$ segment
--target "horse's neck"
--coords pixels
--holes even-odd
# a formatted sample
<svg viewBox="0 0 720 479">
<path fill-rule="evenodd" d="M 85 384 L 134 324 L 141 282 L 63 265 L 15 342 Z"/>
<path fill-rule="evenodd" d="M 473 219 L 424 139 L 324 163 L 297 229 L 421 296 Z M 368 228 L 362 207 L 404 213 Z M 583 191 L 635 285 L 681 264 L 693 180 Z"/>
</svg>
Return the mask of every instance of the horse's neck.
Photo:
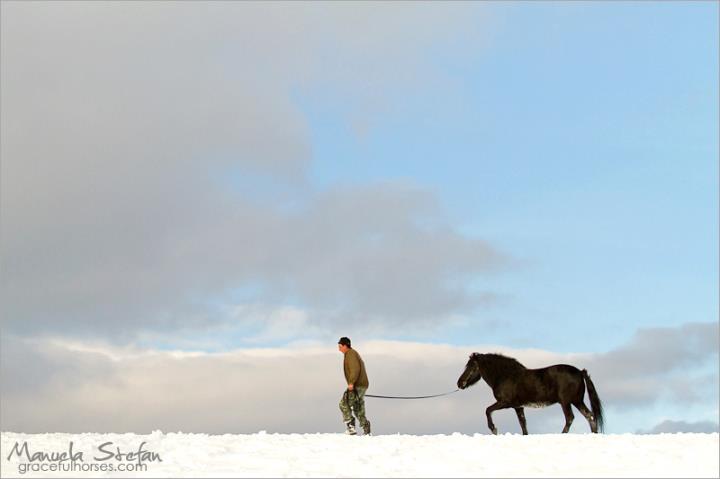
<svg viewBox="0 0 720 479">
<path fill-rule="evenodd" d="M 497 386 L 505 380 L 509 378 L 509 376 L 496 368 L 485 368 L 484 372 L 481 369 L 481 376 L 490 387 L 493 388 Z M 524 371 L 517 370 L 516 374 L 522 374 Z"/>
<path fill-rule="evenodd" d="M 498 385 L 500 381 L 499 378 L 497 378 L 495 374 L 486 375 L 484 374 L 483 373 L 482 377 L 488 385 L 492 388 L 493 388 Z"/>
</svg>

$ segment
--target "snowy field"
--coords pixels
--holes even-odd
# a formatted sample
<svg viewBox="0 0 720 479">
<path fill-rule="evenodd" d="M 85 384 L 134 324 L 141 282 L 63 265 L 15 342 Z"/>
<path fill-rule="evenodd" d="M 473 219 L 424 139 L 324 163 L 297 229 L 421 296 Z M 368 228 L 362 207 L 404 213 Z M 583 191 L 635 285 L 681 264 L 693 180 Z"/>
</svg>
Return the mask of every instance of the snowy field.
<svg viewBox="0 0 720 479">
<path fill-rule="evenodd" d="M 403 435 L 361 436 L 351 437 L 340 434 L 279 434 L 217 435 L 173 433 L 164 434 L 158 431 L 148 435 L 122 434 L 2 434 L 2 477 L 338 477 L 719 477 L 719 434 L 603 435 L 579 434 L 559 435 L 464 435 L 460 434 L 419 436 Z M 50 471 L 51 466 L 70 468 L 70 460 L 58 462 L 58 454 L 68 456 L 71 440 L 76 469 L 66 472 Z M 20 471 L 28 461 L 34 468 L 44 468 L 47 472 Z M 139 464 L 144 471 L 128 472 Z M 41 458 L 41 453 L 47 453 L 50 457 Z M 22 458 L 18 458 L 16 443 Z M 27 455 L 36 459 L 30 463 Z"/>
</svg>

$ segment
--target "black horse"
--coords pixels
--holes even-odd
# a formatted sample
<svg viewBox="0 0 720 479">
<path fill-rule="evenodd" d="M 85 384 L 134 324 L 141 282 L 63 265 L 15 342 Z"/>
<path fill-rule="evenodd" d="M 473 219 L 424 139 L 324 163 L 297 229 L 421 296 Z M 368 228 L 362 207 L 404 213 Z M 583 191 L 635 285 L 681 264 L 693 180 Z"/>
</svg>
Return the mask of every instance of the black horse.
<svg viewBox="0 0 720 479">
<path fill-rule="evenodd" d="M 571 405 L 575 406 L 588 421 L 592 432 L 596 433 L 603 430 L 603 418 L 602 405 L 594 385 L 585 369 L 581 371 L 574 366 L 562 364 L 538 369 L 528 369 L 515 359 L 498 354 L 485 354 L 473 353 L 457 383 L 459 389 L 465 389 L 483 378 L 492 389 L 497 402 L 486 409 L 488 425 L 493 434 L 497 434 L 497 429 L 493 423 L 491 415 L 493 411 L 514 407 L 524 435 L 528 435 L 523 407 L 543 407 L 557 403 L 561 405 L 565 416 L 566 422 L 562 432 L 567 434 L 574 419 Z M 588 409 L 584 402 L 585 384 L 587 386 L 592 412 Z"/>
</svg>

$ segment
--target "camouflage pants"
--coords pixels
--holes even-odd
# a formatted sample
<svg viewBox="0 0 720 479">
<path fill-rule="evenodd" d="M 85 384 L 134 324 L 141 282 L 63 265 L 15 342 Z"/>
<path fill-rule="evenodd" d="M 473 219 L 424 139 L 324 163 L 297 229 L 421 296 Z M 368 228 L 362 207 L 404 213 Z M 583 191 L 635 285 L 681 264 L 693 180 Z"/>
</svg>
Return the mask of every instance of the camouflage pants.
<svg viewBox="0 0 720 479">
<path fill-rule="evenodd" d="M 355 424 L 355 420 L 353 417 L 353 412 L 361 424 L 364 428 L 368 421 L 365 415 L 365 409 L 364 396 L 367 388 L 356 388 L 352 391 L 346 391 L 340 401 L 339 406 L 342 413 L 344 422 L 347 423 Z"/>
</svg>

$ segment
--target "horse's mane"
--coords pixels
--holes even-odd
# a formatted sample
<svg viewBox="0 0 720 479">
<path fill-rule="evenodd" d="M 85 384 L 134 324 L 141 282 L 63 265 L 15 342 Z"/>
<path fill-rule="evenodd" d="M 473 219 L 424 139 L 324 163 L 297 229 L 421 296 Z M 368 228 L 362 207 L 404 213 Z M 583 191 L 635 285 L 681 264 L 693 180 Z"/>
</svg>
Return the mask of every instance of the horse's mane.
<svg viewBox="0 0 720 479">
<path fill-rule="evenodd" d="M 527 370 L 526 367 L 514 358 L 508 357 L 501 354 L 492 353 L 484 354 L 475 354 L 481 368 L 483 376 L 493 381 L 497 379 L 515 376 Z"/>
</svg>

